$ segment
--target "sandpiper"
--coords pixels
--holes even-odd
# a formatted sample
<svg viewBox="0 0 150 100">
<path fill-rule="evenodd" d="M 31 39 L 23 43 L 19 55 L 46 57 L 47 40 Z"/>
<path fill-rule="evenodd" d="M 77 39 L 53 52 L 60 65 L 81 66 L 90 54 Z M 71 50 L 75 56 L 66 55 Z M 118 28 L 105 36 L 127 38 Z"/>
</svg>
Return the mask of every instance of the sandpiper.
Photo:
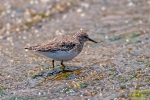
<svg viewBox="0 0 150 100">
<path fill-rule="evenodd" d="M 85 32 L 81 30 L 74 35 L 66 35 L 58 37 L 55 38 L 51 40 L 47 43 L 42 44 L 40 45 L 28 47 L 24 48 L 26 49 L 35 51 L 48 57 L 53 59 L 52 62 L 52 66 L 54 69 L 54 60 L 59 61 L 61 61 L 61 64 L 64 68 L 65 70 L 65 67 L 63 63 L 63 61 L 67 61 L 72 59 L 76 57 L 82 50 L 83 46 L 86 41 L 91 41 L 95 43 L 97 43 L 97 42 L 89 38 L 88 34 Z"/>
</svg>

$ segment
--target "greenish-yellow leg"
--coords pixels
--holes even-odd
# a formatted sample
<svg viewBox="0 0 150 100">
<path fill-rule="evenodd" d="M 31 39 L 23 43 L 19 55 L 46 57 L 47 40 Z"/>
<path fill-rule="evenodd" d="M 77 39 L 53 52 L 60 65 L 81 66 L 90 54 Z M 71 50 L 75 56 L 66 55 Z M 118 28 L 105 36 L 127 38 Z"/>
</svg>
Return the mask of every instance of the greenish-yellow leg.
<svg viewBox="0 0 150 100">
<path fill-rule="evenodd" d="M 54 70 L 54 60 L 52 60 L 52 67 Z"/>
<path fill-rule="evenodd" d="M 63 71 L 65 69 L 65 65 L 63 63 L 63 59 L 61 62 L 62 67 Z"/>
</svg>

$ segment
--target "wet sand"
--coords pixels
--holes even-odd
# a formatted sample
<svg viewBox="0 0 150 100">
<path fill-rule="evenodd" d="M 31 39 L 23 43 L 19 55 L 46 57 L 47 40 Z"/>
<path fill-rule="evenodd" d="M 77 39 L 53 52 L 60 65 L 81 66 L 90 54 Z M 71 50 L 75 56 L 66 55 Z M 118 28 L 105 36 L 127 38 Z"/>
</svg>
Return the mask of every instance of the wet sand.
<svg viewBox="0 0 150 100">
<path fill-rule="evenodd" d="M 136 100 L 140 98 L 144 100 L 149 100 L 150 96 L 150 19 L 150 0 L 126 0 L 122 1 L 114 0 L 71 0 L 30 0 L 26 1 L 22 0 L 0 0 L 0 73 L 0 99 L 5 100 L 38 100 L 56 100 L 60 99 L 67 100 L 75 100 L 79 99 L 88 100 L 128 100 L 126 99 Z M 41 44 L 57 36 L 69 34 L 71 35 L 80 30 L 81 29 L 85 30 L 91 38 L 99 42 L 97 45 L 89 42 L 86 43 L 82 52 L 74 59 L 64 63 L 67 66 L 66 71 L 62 71 L 60 62 L 56 62 L 54 71 L 51 67 L 51 59 L 45 57 L 36 53 L 24 50 L 25 46 Z"/>
</svg>

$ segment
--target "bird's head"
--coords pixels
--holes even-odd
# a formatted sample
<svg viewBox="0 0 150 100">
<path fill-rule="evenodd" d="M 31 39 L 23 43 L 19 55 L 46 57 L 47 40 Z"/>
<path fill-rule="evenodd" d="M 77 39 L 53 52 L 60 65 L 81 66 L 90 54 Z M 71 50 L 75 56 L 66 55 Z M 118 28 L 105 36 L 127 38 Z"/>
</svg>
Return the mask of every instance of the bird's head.
<svg viewBox="0 0 150 100">
<path fill-rule="evenodd" d="M 96 43 L 97 43 L 97 42 L 90 38 L 89 37 L 87 33 L 83 31 L 80 31 L 76 33 L 75 36 L 76 37 L 80 40 L 78 41 L 80 41 L 84 42 L 89 41 Z"/>
</svg>

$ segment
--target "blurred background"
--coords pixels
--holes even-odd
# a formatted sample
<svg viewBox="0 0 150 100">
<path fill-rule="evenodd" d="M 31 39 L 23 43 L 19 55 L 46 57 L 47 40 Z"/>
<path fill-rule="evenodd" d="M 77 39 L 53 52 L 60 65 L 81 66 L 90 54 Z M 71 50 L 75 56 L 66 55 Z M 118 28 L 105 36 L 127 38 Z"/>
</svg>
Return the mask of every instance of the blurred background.
<svg viewBox="0 0 150 100">
<path fill-rule="evenodd" d="M 149 41 L 150 37 L 150 0 L 0 0 L 0 100 L 32 100 L 36 99 L 40 100 L 63 99 L 67 100 L 71 99 L 96 100 L 124 100 L 131 99 L 136 100 L 140 98 L 144 100 L 149 100 L 150 96 L 150 45 Z M 32 52 L 23 50 L 25 46 L 35 45 L 40 44 L 60 35 L 73 34 L 81 29 L 85 30 L 91 38 L 99 42 L 97 45 L 89 42 L 85 44 L 84 48 L 80 55 L 71 61 L 65 62 L 71 72 L 51 72 L 51 59 L 42 56 Z M 60 66 L 58 61 L 55 66 L 58 70 Z M 48 75 L 44 75 L 48 72 Z"/>
</svg>

